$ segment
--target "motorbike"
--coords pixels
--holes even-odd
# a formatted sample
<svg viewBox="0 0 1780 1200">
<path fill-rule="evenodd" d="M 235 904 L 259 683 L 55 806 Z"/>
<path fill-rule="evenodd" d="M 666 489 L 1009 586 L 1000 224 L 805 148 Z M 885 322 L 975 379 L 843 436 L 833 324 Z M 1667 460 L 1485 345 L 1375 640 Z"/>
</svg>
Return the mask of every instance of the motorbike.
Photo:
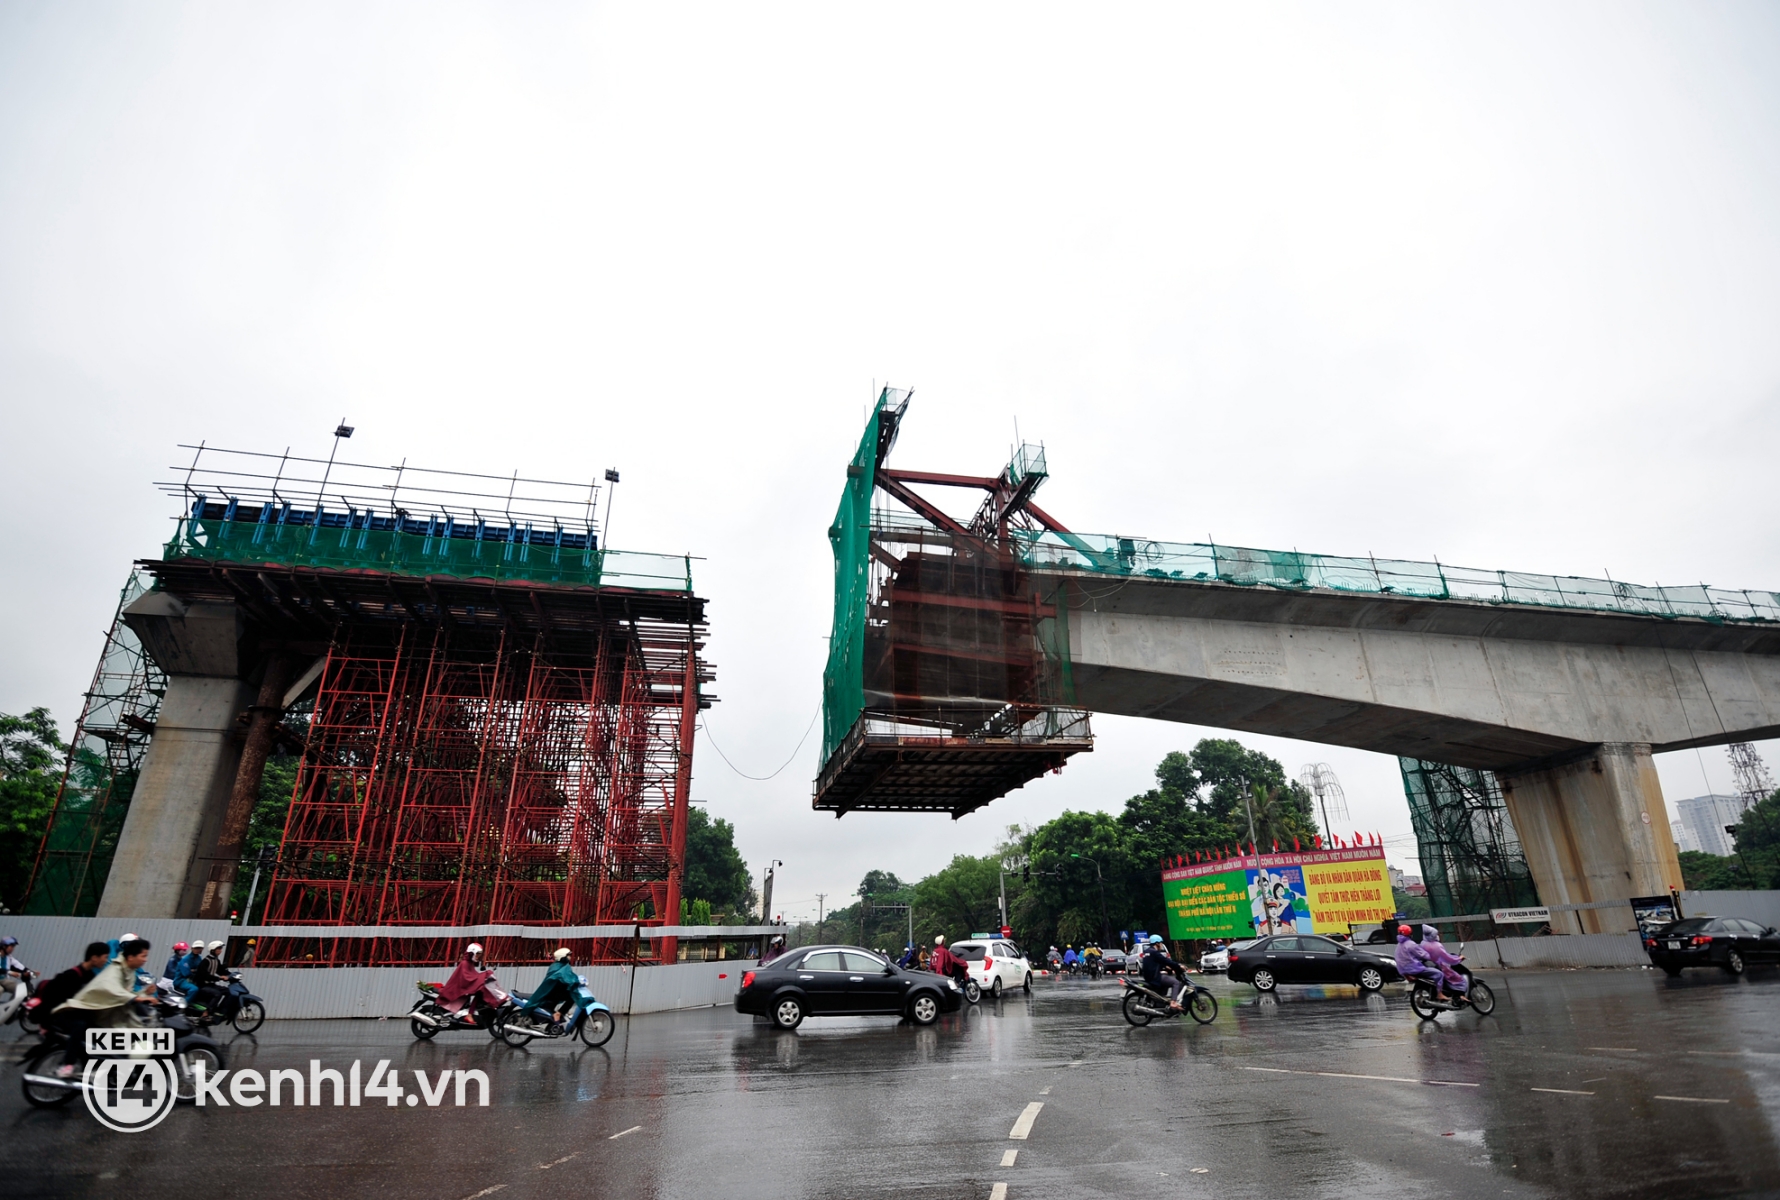
<svg viewBox="0 0 1780 1200">
<path fill-rule="evenodd" d="M 0 985 L 0 1026 L 17 1023 L 28 1033 L 35 1033 L 38 1029 L 36 1006 L 33 1002 L 39 976 L 37 972 L 26 970 L 19 981 L 15 983 L 9 979 Z"/>
<path fill-rule="evenodd" d="M 154 1000 L 136 1005 L 145 1026 L 162 1026 L 174 1031 L 175 1098 L 178 1103 L 191 1104 L 197 1099 L 196 1073 L 201 1064 L 206 1074 L 215 1077 L 223 1068 L 224 1056 L 222 1047 L 193 1024 L 185 998 L 168 989 L 159 989 Z M 56 1072 L 72 1059 L 72 1045 L 67 1035 L 57 1026 L 45 1023 L 43 1039 L 25 1055 L 22 1065 L 21 1086 L 25 1100 L 34 1107 L 55 1108 L 71 1102 L 86 1086 L 80 1072 L 64 1077 Z"/>
<path fill-rule="evenodd" d="M 1188 981 L 1186 990 L 1182 994 L 1183 1008 L 1175 1011 L 1166 995 L 1143 984 L 1121 978 L 1119 981 L 1124 989 L 1123 1012 L 1125 1019 L 1133 1026 L 1143 1027 L 1156 1020 L 1164 1020 L 1188 1014 L 1200 1024 L 1210 1024 L 1216 1017 L 1219 1009 L 1216 997 L 1206 988 Z"/>
<path fill-rule="evenodd" d="M 577 976 L 579 983 L 573 992 L 567 1013 L 558 1020 L 554 1014 L 525 1009 L 517 1002 L 526 998 L 516 994 L 495 1014 L 492 1035 L 510 1046 L 521 1047 L 536 1038 L 549 1040 L 576 1037 L 591 1048 L 603 1045 L 612 1037 L 616 1022 L 609 1007 L 598 1001 L 589 987 L 585 976 Z"/>
<path fill-rule="evenodd" d="M 442 1031 L 485 1030 L 493 1037 L 499 1036 L 495 1029 L 497 1016 L 513 1008 L 512 996 L 497 986 L 491 973 L 486 989 L 500 997 L 498 1003 L 490 1005 L 480 990 L 470 998 L 459 1012 L 454 1014 L 447 1010 L 442 1000 L 443 984 L 422 981 L 415 984 L 422 995 L 409 1012 L 411 1032 L 416 1039 L 429 1040 Z"/>
<path fill-rule="evenodd" d="M 228 1022 L 238 1033 L 247 1034 L 255 1032 L 265 1021 L 265 1009 L 263 1000 L 248 990 L 239 972 L 230 970 L 227 974 L 227 983 L 222 996 L 210 1011 L 198 1010 L 195 1015 L 198 1024 L 207 1027 Z"/>
<path fill-rule="evenodd" d="M 1471 1010 L 1482 1016 L 1489 1016 L 1494 1010 L 1496 1002 L 1493 992 L 1485 982 L 1476 978 L 1468 966 L 1461 962 L 1453 969 L 1466 978 L 1465 990 L 1456 992 L 1450 990 L 1447 999 L 1441 1000 L 1434 985 L 1430 981 L 1419 980 L 1414 983 L 1410 996 L 1411 1008 L 1422 1021 L 1435 1020 L 1441 1012 Z M 1462 941 L 1458 947 L 1461 952 L 1464 948 Z"/>
</svg>

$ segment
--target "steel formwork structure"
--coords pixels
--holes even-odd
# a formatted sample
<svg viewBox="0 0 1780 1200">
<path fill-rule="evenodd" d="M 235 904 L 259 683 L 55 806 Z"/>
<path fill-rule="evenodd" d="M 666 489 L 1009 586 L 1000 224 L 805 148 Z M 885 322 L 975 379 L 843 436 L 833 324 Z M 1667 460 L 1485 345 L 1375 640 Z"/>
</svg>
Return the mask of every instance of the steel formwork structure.
<svg viewBox="0 0 1780 1200">
<path fill-rule="evenodd" d="M 402 926 L 651 924 L 677 921 L 693 724 L 699 701 L 695 629 L 631 622 L 613 627 L 587 652 L 565 654 L 540 635 L 521 645 L 505 631 L 488 647 L 465 651 L 444 628 L 427 637 L 405 628 L 394 646 L 342 639 L 330 649 L 321 677 L 265 917 L 266 925 Z M 269 938 L 257 957 L 261 963 L 437 963 L 451 961 L 457 949 L 437 939 L 280 938 Z M 574 946 L 577 960 L 623 961 L 634 952 L 628 941 Z M 507 962 L 554 949 L 495 938 L 489 951 Z"/>
<path fill-rule="evenodd" d="M 824 685 L 824 762 L 814 786 L 813 809 L 842 815 L 854 811 L 943 812 L 957 818 L 1048 772 L 1059 771 L 1070 756 L 1093 748 L 1089 715 L 1075 706 L 1068 651 L 1067 598 L 1060 586 L 1040 587 L 1018 555 L 1019 534 L 1064 529 L 1031 500 L 1047 475 L 1042 447 L 1021 446 L 997 477 L 965 476 L 890 468 L 887 461 L 908 403 L 908 393 L 885 387 L 862 435 L 830 534 L 835 557 L 835 611 Z M 984 494 L 969 521 L 951 516 L 914 488 L 932 485 Z"/>
</svg>

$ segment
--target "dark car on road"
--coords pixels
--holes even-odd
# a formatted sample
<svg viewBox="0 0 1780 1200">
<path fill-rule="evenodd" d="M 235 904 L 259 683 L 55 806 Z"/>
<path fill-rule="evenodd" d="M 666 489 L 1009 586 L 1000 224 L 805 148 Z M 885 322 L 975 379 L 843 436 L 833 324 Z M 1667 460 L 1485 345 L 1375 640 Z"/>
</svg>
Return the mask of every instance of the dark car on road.
<svg viewBox="0 0 1780 1200">
<path fill-rule="evenodd" d="M 1746 918 L 1699 916 L 1668 923 L 1645 938 L 1644 945 L 1651 962 L 1673 978 L 1687 967 L 1716 967 L 1736 976 L 1752 965 L 1780 963 L 1780 931 Z"/>
<path fill-rule="evenodd" d="M 1380 990 L 1385 983 L 1401 979 L 1392 958 L 1364 950 L 1341 945 L 1326 937 L 1300 934 L 1266 936 L 1251 943 L 1234 945 L 1229 952 L 1228 979 L 1249 983 L 1261 992 L 1270 992 L 1280 985 L 1317 984 L 1352 984 L 1370 993 Z"/>
<path fill-rule="evenodd" d="M 795 1029 L 806 1016 L 899 1015 L 918 1025 L 930 1025 L 943 1013 L 957 1012 L 965 998 L 955 981 L 929 972 L 905 970 L 873 952 L 854 946 L 814 946 L 788 951 L 771 962 L 744 973 L 734 1002 L 737 1012 L 766 1017 L 782 1029 Z"/>
</svg>

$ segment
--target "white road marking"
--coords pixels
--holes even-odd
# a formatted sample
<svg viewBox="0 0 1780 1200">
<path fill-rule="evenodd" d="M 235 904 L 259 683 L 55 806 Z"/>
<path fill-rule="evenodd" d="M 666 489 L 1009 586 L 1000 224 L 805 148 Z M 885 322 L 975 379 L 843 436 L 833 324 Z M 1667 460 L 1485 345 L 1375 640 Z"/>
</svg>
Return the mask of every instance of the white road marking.
<svg viewBox="0 0 1780 1200">
<path fill-rule="evenodd" d="M 640 1131 L 643 1127 L 639 1125 L 625 1130 L 610 1136 L 607 1140 L 614 1140 L 635 1132 Z"/>
<path fill-rule="evenodd" d="M 1040 1090 L 1039 1096 L 1049 1095 L 1053 1089 L 1049 1086 L 1048 1086 Z"/>
<path fill-rule="evenodd" d="M 1190 1168 L 1191 1173 L 1209 1173 L 1209 1168 Z"/>
<path fill-rule="evenodd" d="M 990 1200 L 1006 1200 L 1007 1192 L 1007 1186 L 1005 1182 L 997 1182 L 992 1185 L 992 1189 L 990 1195 Z"/>
<path fill-rule="evenodd" d="M 1554 1094 L 1561 1094 L 1585 1096 L 1592 1096 L 1596 1094 L 1593 1091 L 1532 1087 L 1530 1091 Z"/>
<path fill-rule="evenodd" d="M 1592 1046 L 1585 1048 L 1592 1051 L 1600 1051 L 1619 1052 L 1634 1053 L 1639 1052 L 1637 1048 Z"/>
<path fill-rule="evenodd" d="M 1003 1155 L 999 1165 L 1005 1167 L 1015 1166 L 1018 1149 L 1008 1149 Z"/>
<path fill-rule="evenodd" d="M 509 1185 L 503 1183 L 491 1186 L 469 1196 L 465 1200 L 479 1200 L 484 1197 L 504 1189 Z"/>
<path fill-rule="evenodd" d="M 1686 1054 L 1698 1056 L 1741 1056 L 1742 1051 L 1686 1051 Z"/>
<path fill-rule="evenodd" d="M 1479 1087 L 1477 1083 L 1381 1076 L 1361 1074 L 1315 1071 L 1302 1071 L 1272 1068 L 1242 1067 L 1241 1070 L 1271 1073 L 1282 1073 L 1312 1076 L 1420 1084 L 1430 1086 Z"/>
<path fill-rule="evenodd" d="M 1731 1100 L 1718 1098 L 1707 1098 L 1655 1095 L 1653 1099 L 1698 1103 L 1707 1103 L 1728 1104 Z"/>
<path fill-rule="evenodd" d="M 1036 1118 L 1044 1106 L 1042 1102 L 1035 1101 L 1026 1106 L 1022 1113 L 1015 1123 L 1009 1135 L 1010 1140 L 1027 1140 Z"/>
<path fill-rule="evenodd" d="M 561 1165 L 570 1161 L 575 1158 L 579 1157 L 579 1151 L 545 1164 L 539 1164 L 538 1169 L 543 1170 L 547 1170 L 552 1168 L 557 1165 Z"/>
</svg>

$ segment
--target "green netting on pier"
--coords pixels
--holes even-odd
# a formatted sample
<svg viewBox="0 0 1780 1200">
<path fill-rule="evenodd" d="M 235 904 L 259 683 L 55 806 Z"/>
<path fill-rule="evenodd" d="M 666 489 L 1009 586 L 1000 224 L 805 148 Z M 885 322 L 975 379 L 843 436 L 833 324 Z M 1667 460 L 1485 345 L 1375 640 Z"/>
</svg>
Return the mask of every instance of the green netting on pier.
<svg viewBox="0 0 1780 1200">
<path fill-rule="evenodd" d="M 691 591 L 689 557 L 599 549 L 566 549 L 548 545 L 356 528 L 285 526 L 185 517 L 165 549 L 166 558 L 194 558 L 245 564 L 268 563 L 348 570 L 367 569 L 416 576 L 432 575 L 647 590 Z"/>
<path fill-rule="evenodd" d="M 1085 571 L 1099 574 L 1224 583 L 1292 590 L 1324 589 L 1345 592 L 1602 611 L 1670 618 L 1692 617 L 1715 622 L 1780 622 L 1780 594 L 1770 591 L 1744 591 L 1704 586 L 1645 586 L 1610 580 L 1464 568 L 1433 562 L 1335 556 L 1201 544 L 1164 543 L 1126 536 L 1045 532 L 1017 532 L 1023 561 L 1032 569 Z"/>
<path fill-rule="evenodd" d="M 848 476 L 836 516 L 828 532 L 835 563 L 834 609 L 828 658 L 824 673 L 823 712 L 823 762 L 828 761 L 853 727 L 864 708 L 864 681 L 865 623 L 870 581 L 870 529 L 881 416 L 887 400 L 892 400 L 891 389 L 882 390 L 848 470 Z"/>
<path fill-rule="evenodd" d="M 1451 916 L 1483 913 L 1493 908 L 1519 908 L 1540 904 L 1524 853 L 1508 813 L 1500 786 L 1492 773 L 1411 758 L 1399 760 L 1432 916 Z"/>
</svg>

